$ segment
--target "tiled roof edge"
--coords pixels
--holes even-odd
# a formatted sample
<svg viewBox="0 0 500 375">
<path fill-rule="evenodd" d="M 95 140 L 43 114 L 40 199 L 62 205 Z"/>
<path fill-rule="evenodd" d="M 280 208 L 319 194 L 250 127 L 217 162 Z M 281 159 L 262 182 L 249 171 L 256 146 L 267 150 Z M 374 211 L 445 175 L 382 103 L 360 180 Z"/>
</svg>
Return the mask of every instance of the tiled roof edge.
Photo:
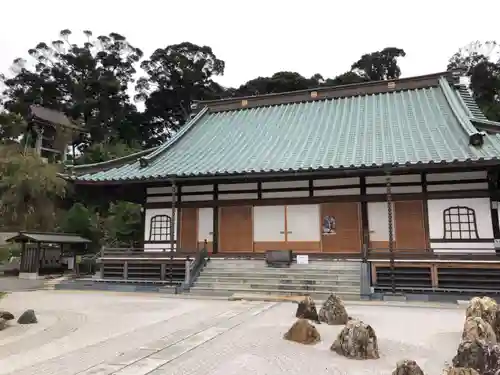
<svg viewBox="0 0 500 375">
<path fill-rule="evenodd" d="M 73 171 L 81 173 L 85 173 L 87 170 L 100 169 L 108 167 L 114 167 L 118 165 L 125 164 L 129 161 L 136 161 L 140 156 L 146 155 L 155 151 L 159 147 L 155 147 L 139 151 L 125 156 L 107 161 L 89 164 L 75 165 L 68 165 L 64 167 L 69 171 Z"/>
<path fill-rule="evenodd" d="M 151 153 L 145 156 L 140 158 L 139 160 L 141 167 L 145 167 L 152 161 L 157 157 L 167 150 L 181 139 L 190 129 L 194 127 L 194 126 L 208 110 L 208 107 L 204 107 L 201 111 L 197 113 L 195 117 L 191 119 L 188 123 L 183 126 L 180 131 L 176 133 L 173 137 L 155 150 Z"/>
<path fill-rule="evenodd" d="M 439 80 L 439 84 L 446 99 L 451 109 L 453 114 L 456 118 L 464 131 L 469 137 L 469 144 L 477 146 L 482 146 L 484 133 L 480 132 L 472 123 L 469 118 L 466 108 L 464 108 L 457 95 L 455 95 L 454 90 L 449 83 L 445 78 L 441 77 Z"/>
<path fill-rule="evenodd" d="M 457 73 L 454 70 L 426 75 L 389 80 L 378 81 L 374 81 L 362 83 L 315 88 L 290 92 L 232 98 L 209 101 L 201 101 L 197 103 L 209 107 L 209 112 L 219 112 L 245 109 L 250 108 L 271 106 L 323 100 L 389 93 L 406 90 L 413 90 L 439 86 L 439 79 L 445 77 L 448 79 L 453 80 Z"/>
</svg>

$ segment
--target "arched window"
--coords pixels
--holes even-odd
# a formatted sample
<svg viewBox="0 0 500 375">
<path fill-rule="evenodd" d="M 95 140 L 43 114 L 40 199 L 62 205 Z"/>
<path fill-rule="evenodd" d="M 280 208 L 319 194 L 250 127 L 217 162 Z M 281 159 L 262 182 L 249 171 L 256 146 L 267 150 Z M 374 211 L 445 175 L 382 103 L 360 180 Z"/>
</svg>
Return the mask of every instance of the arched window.
<svg viewBox="0 0 500 375">
<path fill-rule="evenodd" d="M 150 225 L 150 230 L 149 241 L 166 241 L 170 238 L 171 221 L 171 217 L 167 215 L 156 215 L 151 218 Z"/>
<path fill-rule="evenodd" d="M 449 207 L 443 211 L 444 232 L 443 239 L 452 240 L 472 240 L 479 239 L 477 228 L 475 211 L 469 207 L 461 206 L 457 206 L 453 207 Z"/>
</svg>

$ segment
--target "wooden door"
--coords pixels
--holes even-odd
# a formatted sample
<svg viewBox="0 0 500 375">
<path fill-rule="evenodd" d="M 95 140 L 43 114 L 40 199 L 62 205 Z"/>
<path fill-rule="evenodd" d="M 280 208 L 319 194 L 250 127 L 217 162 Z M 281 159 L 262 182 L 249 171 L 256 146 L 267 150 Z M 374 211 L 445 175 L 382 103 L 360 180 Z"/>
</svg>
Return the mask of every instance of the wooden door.
<svg viewBox="0 0 500 375">
<path fill-rule="evenodd" d="M 207 243 L 208 251 L 212 251 L 213 247 L 213 231 L 214 227 L 213 222 L 213 208 L 198 208 L 198 247 L 199 249 L 203 248 L 204 242 L 206 239 Z"/>
<path fill-rule="evenodd" d="M 253 209 L 253 231 L 254 251 L 279 250 L 283 250 L 287 249 L 285 229 L 285 206 L 255 206 Z"/>
<path fill-rule="evenodd" d="M 331 203 L 325 203 L 321 205 L 322 233 L 322 250 L 325 252 L 336 252 L 341 253 L 360 252 L 362 248 L 362 237 L 360 206 L 357 202 L 333 202 Z"/>
<path fill-rule="evenodd" d="M 285 229 L 286 233 L 285 240 L 287 244 L 287 248 L 292 250 L 305 252 L 309 251 L 314 252 L 319 252 L 321 247 L 320 224 L 320 210 L 319 205 L 313 204 L 309 204 L 307 205 L 292 205 L 286 206 L 285 211 L 286 218 L 285 225 Z"/>
<path fill-rule="evenodd" d="M 198 242 L 198 238 L 197 234 L 198 230 L 197 226 L 198 218 L 198 213 L 196 208 L 183 208 L 179 210 L 180 214 L 180 251 L 186 251 L 191 252 L 197 249 Z"/>
<path fill-rule="evenodd" d="M 368 202 L 368 215 L 369 237 L 370 242 L 369 247 L 372 249 L 388 249 L 389 243 L 389 230 L 388 207 L 387 202 Z M 396 240 L 395 232 L 393 232 L 393 241 Z M 394 227 L 394 214 L 393 216 L 393 229 Z M 394 206 L 392 212 L 394 213 Z"/>
<path fill-rule="evenodd" d="M 427 248 L 427 237 L 424 224 L 423 201 L 399 201 L 395 203 L 395 229 L 396 249 L 399 251 L 421 252 Z"/>
<path fill-rule="evenodd" d="M 253 252 L 253 234 L 252 211 L 252 206 L 229 206 L 229 207 L 220 207 L 219 226 L 219 230 L 220 252 Z"/>
</svg>

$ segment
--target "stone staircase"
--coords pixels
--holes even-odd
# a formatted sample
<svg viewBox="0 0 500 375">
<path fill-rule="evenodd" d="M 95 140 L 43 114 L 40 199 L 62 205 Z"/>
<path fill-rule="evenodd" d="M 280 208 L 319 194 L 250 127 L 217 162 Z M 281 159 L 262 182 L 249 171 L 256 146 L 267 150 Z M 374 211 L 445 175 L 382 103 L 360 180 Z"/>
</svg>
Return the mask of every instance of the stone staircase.
<svg viewBox="0 0 500 375">
<path fill-rule="evenodd" d="M 313 298 L 321 300 L 326 299 L 331 293 L 335 293 L 344 299 L 360 299 L 361 263 L 356 261 L 311 261 L 306 265 L 293 264 L 290 268 L 275 268 L 267 267 L 264 260 L 245 260 L 211 259 L 189 292 L 194 295 L 205 296 L 230 296 L 234 294 L 255 294 L 287 296 L 310 294 Z"/>
</svg>

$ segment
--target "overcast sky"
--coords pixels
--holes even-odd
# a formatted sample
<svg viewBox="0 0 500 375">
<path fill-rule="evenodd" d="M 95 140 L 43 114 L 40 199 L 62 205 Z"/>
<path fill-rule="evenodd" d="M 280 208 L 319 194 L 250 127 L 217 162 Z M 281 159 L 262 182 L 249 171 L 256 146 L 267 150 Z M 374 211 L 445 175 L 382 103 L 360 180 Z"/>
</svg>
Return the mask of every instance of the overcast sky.
<svg viewBox="0 0 500 375">
<path fill-rule="evenodd" d="M 211 46 L 218 57 L 226 62 L 225 76 L 216 80 L 225 86 L 237 86 L 252 78 L 269 75 L 281 70 L 296 71 L 307 77 L 319 72 L 325 77 L 331 77 L 344 72 L 363 54 L 391 46 L 405 49 L 407 56 L 400 62 L 404 76 L 420 75 L 445 70 L 448 58 L 460 47 L 474 40 L 500 39 L 499 15 L 500 0 L 479 0 L 475 2 L 440 0 L 402 1 L 388 0 L 384 1 L 360 0 L 356 1 L 334 0 L 251 0 L 247 1 L 215 0 L 144 0 L 140 1 L 94 0 L 77 1 L 47 0 L 3 0 L 0 6 L 1 21 L 0 46 L 0 72 L 7 72 L 14 58 L 27 56 L 27 50 L 41 41 L 49 42 L 58 39 L 59 30 L 67 28 L 79 34 L 86 29 L 92 30 L 95 35 L 116 32 L 126 36 L 131 43 L 140 48 L 148 55 L 157 48 L 185 41 Z"/>
</svg>

